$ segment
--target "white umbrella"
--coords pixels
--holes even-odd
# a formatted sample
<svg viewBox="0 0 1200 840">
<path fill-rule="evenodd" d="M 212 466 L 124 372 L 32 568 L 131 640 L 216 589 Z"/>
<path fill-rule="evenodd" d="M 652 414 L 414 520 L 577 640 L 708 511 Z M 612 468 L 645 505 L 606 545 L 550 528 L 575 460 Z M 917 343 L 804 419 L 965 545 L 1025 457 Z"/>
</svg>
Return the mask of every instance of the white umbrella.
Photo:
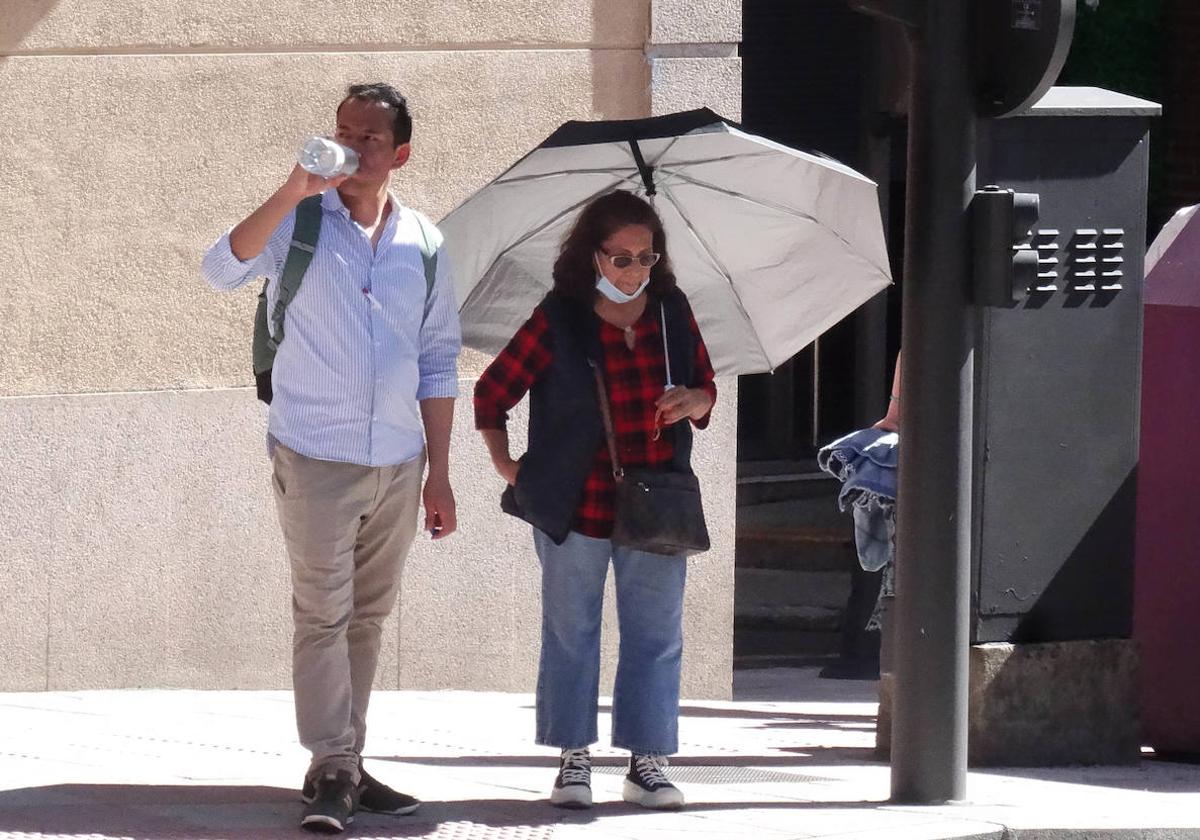
<svg viewBox="0 0 1200 840">
<path fill-rule="evenodd" d="M 679 285 L 688 296 L 718 375 L 772 371 L 891 282 L 875 183 L 844 165 L 746 133 L 707 109 L 639 120 L 566 123 L 539 146 L 449 214 L 440 224 L 455 273 L 465 344 L 491 354 L 498 353 L 552 285 L 551 271 L 562 241 L 584 204 L 616 188 L 648 196 L 665 223 L 668 250 Z"/>
</svg>

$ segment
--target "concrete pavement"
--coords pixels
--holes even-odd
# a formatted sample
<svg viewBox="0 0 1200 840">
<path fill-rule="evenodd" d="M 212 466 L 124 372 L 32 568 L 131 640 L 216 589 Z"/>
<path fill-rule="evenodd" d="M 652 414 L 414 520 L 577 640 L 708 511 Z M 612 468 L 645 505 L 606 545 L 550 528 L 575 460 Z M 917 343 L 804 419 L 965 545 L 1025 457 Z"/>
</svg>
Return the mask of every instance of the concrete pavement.
<svg viewBox="0 0 1200 840">
<path fill-rule="evenodd" d="M 873 758 L 875 683 L 818 681 L 813 668 L 738 672 L 734 702 L 684 702 L 680 754 L 672 760 L 671 775 L 689 800 L 687 809 L 675 814 L 647 812 L 619 801 L 624 755 L 606 747 L 609 709 L 603 704 L 593 786 L 597 805 L 589 812 L 563 812 L 545 802 L 558 763 L 554 751 L 532 744 L 532 695 L 471 692 L 378 692 L 373 696 L 366 766 L 381 779 L 425 801 L 411 818 L 360 814 L 348 836 L 360 838 L 555 840 L 706 838 L 936 840 L 942 838 L 1200 838 L 1200 766 L 1147 759 L 1134 766 L 971 771 L 967 802 L 940 807 L 888 804 L 889 769 Z M 309 836 L 295 828 L 300 808 L 296 791 L 307 757 L 295 742 L 289 692 L 180 691 L 153 690 L 0 694 L 0 839 L 266 840 Z"/>
</svg>

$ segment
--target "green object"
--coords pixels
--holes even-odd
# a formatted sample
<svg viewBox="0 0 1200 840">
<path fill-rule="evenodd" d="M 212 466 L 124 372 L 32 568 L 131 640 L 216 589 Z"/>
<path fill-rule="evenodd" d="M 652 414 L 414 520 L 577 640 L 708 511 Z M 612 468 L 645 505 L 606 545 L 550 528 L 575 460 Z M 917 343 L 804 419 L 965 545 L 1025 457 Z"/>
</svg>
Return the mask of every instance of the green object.
<svg viewBox="0 0 1200 840">
<path fill-rule="evenodd" d="M 254 325 L 252 349 L 253 370 L 259 399 L 270 405 L 273 397 L 271 374 L 276 353 L 285 336 L 284 329 L 286 310 L 298 292 L 305 273 L 310 265 L 319 238 L 322 214 L 322 196 L 318 194 L 301 200 L 296 209 L 293 236 L 280 279 L 279 294 L 268 325 L 268 307 L 267 292 L 269 281 L 265 282 L 259 294 Z M 412 211 L 422 235 L 421 252 L 426 284 L 425 306 L 422 321 L 427 317 L 429 303 L 436 275 L 437 251 L 441 244 L 441 237 L 437 230 L 422 214 Z"/>
</svg>

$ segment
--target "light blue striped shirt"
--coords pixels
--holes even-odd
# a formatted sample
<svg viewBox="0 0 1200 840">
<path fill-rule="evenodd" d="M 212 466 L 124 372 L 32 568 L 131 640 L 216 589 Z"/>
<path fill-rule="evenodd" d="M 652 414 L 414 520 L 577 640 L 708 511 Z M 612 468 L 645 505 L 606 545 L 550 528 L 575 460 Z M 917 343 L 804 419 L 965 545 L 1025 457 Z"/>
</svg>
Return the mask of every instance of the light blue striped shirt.
<svg viewBox="0 0 1200 840">
<path fill-rule="evenodd" d="M 418 404 L 421 399 L 458 396 L 457 360 L 462 340 L 452 280 L 444 249 L 438 252 L 436 279 L 426 308 L 426 283 L 420 245 L 424 241 L 413 212 L 394 200 L 376 249 L 362 227 L 352 219 L 336 190 L 330 188 L 322 196 L 322 226 L 314 256 L 296 296 L 285 312 L 284 339 L 277 352 L 272 373 L 273 398 L 268 421 L 269 436 L 301 454 L 316 459 L 380 466 L 404 463 L 418 456 L 424 447 L 424 432 Z M 280 224 L 259 256 L 243 263 L 232 254 L 227 231 L 207 252 L 201 265 L 205 280 L 217 290 L 233 290 L 261 276 L 268 279 L 268 311 L 273 310 L 278 292 L 278 282 L 290 245 L 295 218 L 293 213 Z"/>
</svg>

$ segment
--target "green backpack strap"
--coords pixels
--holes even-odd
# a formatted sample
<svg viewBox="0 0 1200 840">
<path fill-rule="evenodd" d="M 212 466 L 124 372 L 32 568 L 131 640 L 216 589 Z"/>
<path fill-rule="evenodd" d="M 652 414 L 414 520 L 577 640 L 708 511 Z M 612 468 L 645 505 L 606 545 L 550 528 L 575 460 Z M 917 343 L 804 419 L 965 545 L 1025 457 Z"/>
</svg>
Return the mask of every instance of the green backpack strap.
<svg viewBox="0 0 1200 840">
<path fill-rule="evenodd" d="M 284 323 L 286 310 L 297 293 L 314 254 L 320 231 L 322 214 L 321 207 L 322 196 L 318 194 L 302 200 L 297 207 L 293 236 L 279 282 L 279 293 L 271 318 L 271 348 L 275 351 L 284 338 Z"/>
<path fill-rule="evenodd" d="M 422 213 L 410 210 L 414 217 L 421 232 L 422 240 L 421 251 L 426 284 L 425 306 L 422 321 L 422 325 L 428 315 L 430 300 L 436 277 L 438 250 L 443 242 L 443 238 L 440 232 Z"/>
<path fill-rule="evenodd" d="M 292 239 L 279 281 L 279 295 L 268 320 L 267 290 L 270 281 L 265 282 L 260 293 L 255 322 L 253 348 L 253 368 L 256 376 L 270 370 L 277 350 L 284 338 L 284 322 L 287 308 L 298 292 L 305 273 L 311 262 L 319 236 L 322 216 L 322 196 L 318 194 L 304 199 L 297 205 Z"/>
</svg>

